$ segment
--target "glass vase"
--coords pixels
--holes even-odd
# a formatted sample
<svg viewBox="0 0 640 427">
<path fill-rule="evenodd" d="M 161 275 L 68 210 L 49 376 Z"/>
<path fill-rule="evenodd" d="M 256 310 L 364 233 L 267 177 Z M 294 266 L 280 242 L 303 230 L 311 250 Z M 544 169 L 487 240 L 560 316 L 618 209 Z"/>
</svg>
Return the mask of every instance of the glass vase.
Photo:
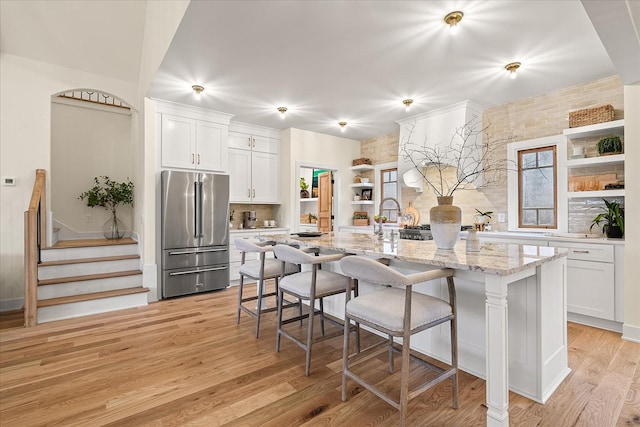
<svg viewBox="0 0 640 427">
<path fill-rule="evenodd" d="M 105 239 L 120 239 L 126 237 L 127 231 L 124 224 L 117 216 L 115 210 L 104 224 L 102 229 Z"/>
</svg>

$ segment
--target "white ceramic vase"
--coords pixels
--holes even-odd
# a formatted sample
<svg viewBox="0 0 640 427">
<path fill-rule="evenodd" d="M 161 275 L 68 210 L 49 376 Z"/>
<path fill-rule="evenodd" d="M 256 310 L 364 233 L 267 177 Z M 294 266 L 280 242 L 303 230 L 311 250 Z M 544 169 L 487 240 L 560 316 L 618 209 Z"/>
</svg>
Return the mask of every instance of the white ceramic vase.
<svg viewBox="0 0 640 427">
<path fill-rule="evenodd" d="M 443 196 L 437 197 L 438 205 L 430 209 L 430 226 L 432 235 L 438 249 L 450 250 L 454 248 L 459 236 L 461 225 L 461 211 L 459 207 L 452 205 L 453 200 L 453 196 Z"/>
</svg>

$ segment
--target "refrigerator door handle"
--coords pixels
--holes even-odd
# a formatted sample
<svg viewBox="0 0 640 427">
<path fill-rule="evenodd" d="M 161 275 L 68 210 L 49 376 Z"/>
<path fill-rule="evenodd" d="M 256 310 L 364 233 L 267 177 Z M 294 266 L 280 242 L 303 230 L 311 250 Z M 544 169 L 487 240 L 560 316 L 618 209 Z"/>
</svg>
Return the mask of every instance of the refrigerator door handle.
<svg viewBox="0 0 640 427">
<path fill-rule="evenodd" d="M 169 276 L 178 276 L 182 275 L 199 273 L 212 271 L 216 271 L 225 270 L 229 268 L 226 266 L 222 266 L 220 267 L 215 267 L 203 269 L 186 271 L 176 272 L 169 273 Z"/>
<path fill-rule="evenodd" d="M 200 249 L 184 251 L 177 251 L 169 252 L 169 256 L 178 255 L 187 255 L 192 254 L 196 255 L 202 253 L 219 252 L 223 251 L 227 251 L 228 250 L 225 246 L 225 248 Z"/>
<path fill-rule="evenodd" d="M 199 225 L 200 221 L 199 220 L 201 207 L 200 209 L 201 202 L 200 200 L 199 183 L 194 181 L 194 191 L 193 189 L 194 197 L 194 237 L 199 237 L 200 235 Z"/>
<path fill-rule="evenodd" d="M 199 182 L 198 190 L 199 196 L 199 200 L 200 204 L 199 209 L 199 213 L 198 220 L 199 218 L 198 227 L 198 237 L 204 237 L 203 220 L 203 209 L 204 211 L 203 202 L 203 183 Z"/>
</svg>

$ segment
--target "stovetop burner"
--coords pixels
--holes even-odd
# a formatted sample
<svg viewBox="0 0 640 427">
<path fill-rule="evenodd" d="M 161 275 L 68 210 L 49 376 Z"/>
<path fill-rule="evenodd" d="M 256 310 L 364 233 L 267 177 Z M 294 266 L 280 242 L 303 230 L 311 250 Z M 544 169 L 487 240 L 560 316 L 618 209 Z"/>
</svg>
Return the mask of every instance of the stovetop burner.
<svg viewBox="0 0 640 427">
<path fill-rule="evenodd" d="M 432 240 L 433 238 L 431 233 L 429 224 L 420 224 L 422 225 L 410 226 L 406 226 L 402 229 L 399 230 L 399 239 L 418 240 Z"/>
<path fill-rule="evenodd" d="M 420 224 L 422 225 L 409 226 L 405 225 L 404 228 L 404 229 L 411 230 L 430 230 L 430 224 Z"/>
</svg>

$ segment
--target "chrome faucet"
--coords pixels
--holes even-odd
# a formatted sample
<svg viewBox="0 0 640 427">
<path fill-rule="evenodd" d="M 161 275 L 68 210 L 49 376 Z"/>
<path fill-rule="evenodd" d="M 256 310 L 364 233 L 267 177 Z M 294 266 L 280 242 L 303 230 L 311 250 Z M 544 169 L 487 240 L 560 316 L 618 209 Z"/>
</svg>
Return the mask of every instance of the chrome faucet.
<svg viewBox="0 0 640 427">
<path fill-rule="evenodd" d="M 375 225 L 374 228 L 374 234 L 378 234 L 378 239 L 383 239 L 382 214 L 382 209 L 385 202 L 389 201 L 393 201 L 396 205 L 398 209 L 398 218 L 400 218 L 402 214 L 402 209 L 398 201 L 394 198 L 390 197 L 385 197 L 387 198 L 382 199 L 379 205 L 378 219 L 379 223 L 379 228 L 378 232 L 375 232 Z"/>
</svg>

